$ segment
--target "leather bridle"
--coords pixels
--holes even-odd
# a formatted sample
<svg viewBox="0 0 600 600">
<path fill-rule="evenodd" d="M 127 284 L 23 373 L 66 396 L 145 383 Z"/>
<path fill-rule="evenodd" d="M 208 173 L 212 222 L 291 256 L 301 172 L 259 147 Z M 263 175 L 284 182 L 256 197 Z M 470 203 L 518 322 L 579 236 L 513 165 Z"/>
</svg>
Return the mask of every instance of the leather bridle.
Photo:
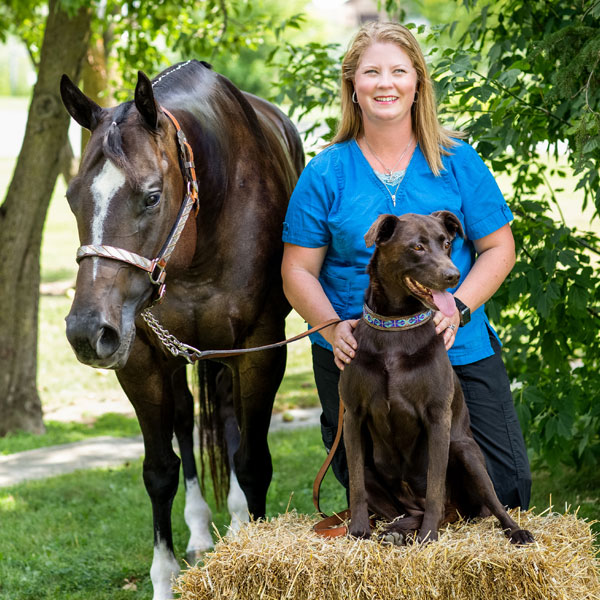
<svg viewBox="0 0 600 600">
<path fill-rule="evenodd" d="M 151 283 L 156 286 L 152 304 L 159 303 L 165 293 L 166 265 L 183 231 L 190 213 L 194 207 L 196 216 L 199 208 L 198 186 L 196 176 L 193 151 L 187 140 L 185 135 L 177 120 L 168 110 L 161 106 L 161 109 L 175 127 L 179 153 L 180 166 L 185 185 L 185 194 L 178 214 L 173 226 L 156 258 L 149 259 L 128 250 L 107 245 L 84 245 L 78 248 L 76 258 L 78 263 L 86 257 L 100 257 L 124 262 L 148 272 Z"/>
</svg>

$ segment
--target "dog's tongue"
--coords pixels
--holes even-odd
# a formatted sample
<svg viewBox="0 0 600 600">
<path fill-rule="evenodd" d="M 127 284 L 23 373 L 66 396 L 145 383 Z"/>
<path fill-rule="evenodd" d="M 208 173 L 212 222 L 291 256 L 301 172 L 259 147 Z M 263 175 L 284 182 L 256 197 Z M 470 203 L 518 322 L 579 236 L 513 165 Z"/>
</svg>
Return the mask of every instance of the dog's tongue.
<svg viewBox="0 0 600 600">
<path fill-rule="evenodd" d="M 450 317 L 454 314 L 456 307 L 453 295 L 446 291 L 440 291 L 432 290 L 433 299 L 435 304 L 438 308 L 445 316 Z"/>
</svg>

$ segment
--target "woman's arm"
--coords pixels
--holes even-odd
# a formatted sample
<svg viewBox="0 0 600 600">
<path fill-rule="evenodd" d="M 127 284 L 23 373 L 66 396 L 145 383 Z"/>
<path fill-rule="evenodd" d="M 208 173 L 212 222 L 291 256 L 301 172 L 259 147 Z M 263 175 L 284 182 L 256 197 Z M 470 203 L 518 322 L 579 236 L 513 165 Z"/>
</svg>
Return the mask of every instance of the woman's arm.
<svg viewBox="0 0 600 600">
<path fill-rule="evenodd" d="M 325 321 L 339 317 L 325 293 L 318 279 L 319 275 L 328 247 L 308 248 L 287 243 L 284 246 L 284 251 L 281 270 L 285 295 L 292 306 L 307 322 L 314 326 Z M 353 358 L 357 343 L 352 333 L 357 321 L 352 320 L 343 322 L 320 331 L 321 335 L 332 345 L 336 365 L 342 370 L 347 363 Z"/>
<path fill-rule="evenodd" d="M 454 293 L 473 312 L 493 296 L 512 269 L 515 263 L 515 245 L 510 225 L 506 224 L 492 233 L 484 237 L 473 241 L 478 256 L 472 268 L 460 286 Z M 444 332 L 444 339 L 447 350 L 454 344 L 454 330 L 448 328 L 452 323 L 458 328 L 459 318 L 458 309 L 452 317 L 446 317 L 440 313 L 436 313 L 434 320 L 437 333 Z"/>
</svg>

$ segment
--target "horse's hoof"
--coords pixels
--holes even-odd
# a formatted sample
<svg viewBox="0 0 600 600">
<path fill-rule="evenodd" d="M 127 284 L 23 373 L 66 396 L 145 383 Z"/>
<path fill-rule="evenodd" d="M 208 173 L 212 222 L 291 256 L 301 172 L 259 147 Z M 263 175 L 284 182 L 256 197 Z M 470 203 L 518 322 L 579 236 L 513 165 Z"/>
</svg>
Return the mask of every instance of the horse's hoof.
<svg viewBox="0 0 600 600">
<path fill-rule="evenodd" d="M 535 540 L 531 532 L 527 530 L 523 529 L 518 529 L 511 532 L 509 537 L 510 542 L 518 546 L 529 544 L 534 542 Z"/>
</svg>

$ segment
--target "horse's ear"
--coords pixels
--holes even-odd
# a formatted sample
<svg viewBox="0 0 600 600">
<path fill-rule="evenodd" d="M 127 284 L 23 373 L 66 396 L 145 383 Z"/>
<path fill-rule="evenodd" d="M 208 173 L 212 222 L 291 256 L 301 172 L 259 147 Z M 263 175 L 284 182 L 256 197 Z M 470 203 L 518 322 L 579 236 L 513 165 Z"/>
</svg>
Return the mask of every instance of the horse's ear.
<svg viewBox="0 0 600 600">
<path fill-rule="evenodd" d="M 376 243 L 378 244 L 389 240 L 393 234 L 400 220 L 395 215 L 385 214 L 379 216 L 369 229 L 364 237 L 366 247 L 370 247 Z"/>
<path fill-rule="evenodd" d="M 138 79 L 135 90 L 134 99 L 135 105 L 148 127 L 153 130 L 157 128 L 158 122 L 158 108 L 154 96 L 150 79 L 141 71 L 138 71 Z"/>
<path fill-rule="evenodd" d="M 63 74 L 60 81 L 60 91 L 62 100 L 65 107 L 73 119 L 83 127 L 91 131 L 95 129 L 99 123 L 104 112 L 102 108 L 92 100 L 85 95 L 70 79 L 66 74 Z"/>
<path fill-rule="evenodd" d="M 456 215 L 449 211 L 446 210 L 442 211 L 432 212 L 430 216 L 434 217 L 440 220 L 453 239 L 457 235 L 464 239 L 465 235 L 460 221 Z"/>
</svg>

